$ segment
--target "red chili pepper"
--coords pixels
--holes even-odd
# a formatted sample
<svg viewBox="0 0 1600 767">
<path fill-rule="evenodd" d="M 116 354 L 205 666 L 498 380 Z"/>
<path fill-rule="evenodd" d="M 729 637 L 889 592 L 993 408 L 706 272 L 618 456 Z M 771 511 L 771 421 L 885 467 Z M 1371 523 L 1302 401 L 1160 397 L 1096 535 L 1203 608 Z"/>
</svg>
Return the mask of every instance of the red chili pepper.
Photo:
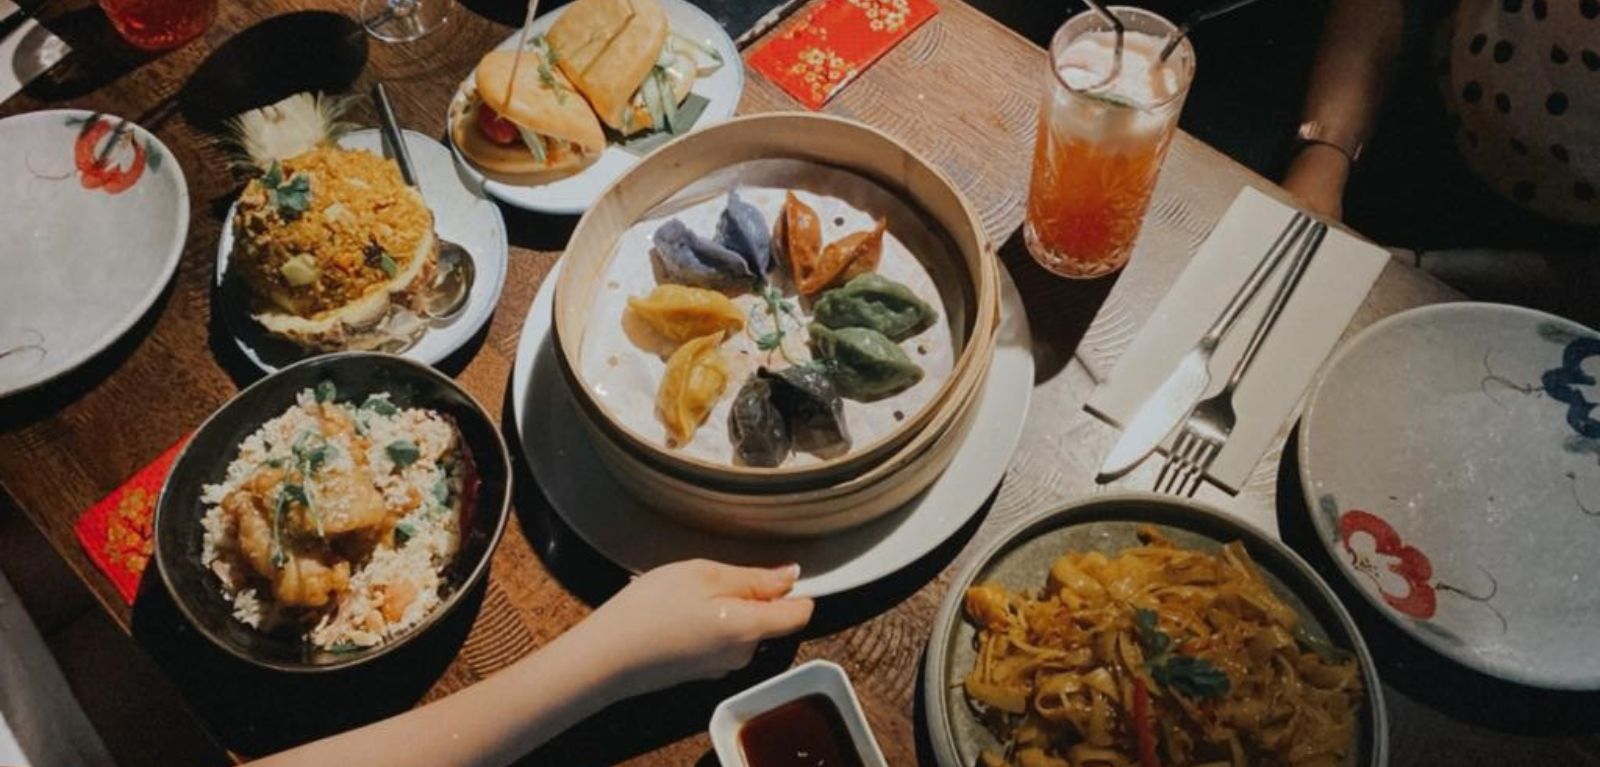
<svg viewBox="0 0 1600 767">
<path fill-rule="evenodd" d="M 1135 677 L 1133 681 L 1133 717 L 1138 739 L 1138 752 L 1141 767 L 1160 767 L 1156 749 L 1156 742 L 1154 730 L 1154 723 L 1150 710 L 1151 703 L 1148 690 L 1142 678 Z"/>
</svg>

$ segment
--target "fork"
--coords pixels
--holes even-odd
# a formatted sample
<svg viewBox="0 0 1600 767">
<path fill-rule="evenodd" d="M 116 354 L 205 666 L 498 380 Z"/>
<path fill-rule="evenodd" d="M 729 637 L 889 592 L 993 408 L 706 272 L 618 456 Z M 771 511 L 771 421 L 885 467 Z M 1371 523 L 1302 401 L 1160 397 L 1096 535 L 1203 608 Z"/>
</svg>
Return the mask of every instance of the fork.
<svg viewBox="0 0 1600 767">
<path fill-rule="evenodd" d="M 1236 389 L 1291 297 L 1327 233 L 1327 225 L 1318 221 L 1298 243 L 1298 249 L 1262 320 L 1255 330 L 1224 386 L 1218 393 L 1197 403 L 1187 416 L 1154 486 L 1157 492 L 1192 497 L 1238 423 L 1233 401 Z"/>
</svg>

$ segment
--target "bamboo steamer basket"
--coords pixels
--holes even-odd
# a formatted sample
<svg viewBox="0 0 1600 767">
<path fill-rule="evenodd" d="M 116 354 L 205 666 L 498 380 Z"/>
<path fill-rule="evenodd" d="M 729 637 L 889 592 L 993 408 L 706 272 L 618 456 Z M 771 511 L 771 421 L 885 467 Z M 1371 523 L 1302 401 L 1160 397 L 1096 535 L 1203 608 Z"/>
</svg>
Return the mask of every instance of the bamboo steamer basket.
<svg viewBox="0 0 1600 767">
<path fill-rule="evenodd" d="M 613 471 L 632 465 L 671 480 L 675 487 L 750 499 L 799 494 L 841 495 L 840 484 L 856 489 L 883 477 L 875 468 L 904 462 L 905 456 L 921 454 L 934 438 L 947 432 L 989 370 L 998 318 L 998 266 L 991 245 L 968 204 L 942 173 L 891 137 L 859 123 L 819 115 L 784 113 L 740 118 L 692 133 L 663 146 L 618 180 L 582 218 L 572 236 L 556 291 L 553 323 L 559 366 L 599 450 L 614 457 Z M 956 276 L 957 285 L 941 284 L 941 291 L 958 291 L 962 316 L 945 318 L 963 344 L 944 383 L 932 399 L 890 433 L 868 444 L 856 445 L 846 455 L 799 467 L 762 468 L 717 464 L 677 453 L 627 427 L 591 390 L 581 373 L 583 336 L 592 317 L 590 308 L 624 232 L 687 186 L 715 172 L 745 163 L 773 159 L 798 160 L 847 171 L 868 179 L 912 208 L 945 245 L 950 263 L 939 273 Z"/>
</svg>

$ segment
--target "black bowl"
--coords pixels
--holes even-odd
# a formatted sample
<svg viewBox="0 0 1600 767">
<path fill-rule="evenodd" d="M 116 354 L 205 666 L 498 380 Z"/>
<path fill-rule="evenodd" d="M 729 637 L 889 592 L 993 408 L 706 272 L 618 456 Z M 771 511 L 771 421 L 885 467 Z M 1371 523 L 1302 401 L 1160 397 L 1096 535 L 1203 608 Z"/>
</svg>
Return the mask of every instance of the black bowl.
<svg viewBox="0 0 1600 767">
<path fill-rule="evenodd" d="M 202 424 L 177 459 L 159 496 L 154 523 L 154 555 L 164 585 L 183 614 L 207 638 L 237 658 L 268 668 L 296 672 L 318 672 L 351 667 L 391 652 L 436 625 L 487 572 L 490 557 L 504 530 L 511 496 L 509 451 L 499 430 L 480 404 L 446 376 L 425 365 L 388 354 L 349 352 L 318 357 L 287 367 L 240 392 Z M 368 394 L 388 392 L 396 405 L 432 409 L 453 419 L 475 470 L 478 487 L 470 508 L 463 511 L 461 543 L 453 561 L 444 570 L 440 604 L 415 627 L 372 648 L 336 653 L 319 649 L 302 637 L 271 634 L 250 627 L 233 618 L 231 602 L 222 597 L 220 579 L 201 563 L 205 505 L 200 498 L 203 485 L 220 482 L 245 438 L 295 403 L 297 393 L 325 381 L 334 383 L 339 401 L 364 399 Z"/>
</svg>

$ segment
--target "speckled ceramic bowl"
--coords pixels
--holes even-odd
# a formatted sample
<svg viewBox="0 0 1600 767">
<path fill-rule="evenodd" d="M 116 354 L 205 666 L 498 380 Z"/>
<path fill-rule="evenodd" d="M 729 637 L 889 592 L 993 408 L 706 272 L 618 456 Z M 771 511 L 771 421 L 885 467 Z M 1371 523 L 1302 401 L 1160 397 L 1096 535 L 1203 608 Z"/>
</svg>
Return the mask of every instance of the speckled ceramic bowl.
<svg viewBox="0 0 1600 767">
<path fill-rule="evenodd" d="M 979 751 L 999 745 L 969 709 L 961 683 L 976 661 L 975 630 L 962 616 L 962 600 L 967 587 L 980 581 L 993 581 L 1015 590 L 1037 590 L 1044 582 L 1052 562 L 1066 551 L 1099 551 L 1110 554 L 1139 545 L 1136 533 L 1140 525 L 1151 524 L 1177 545 L 1211 552 L 1234 540 L 1242 541 L 1250 556 L 1268 578 L 1275 593 L 1300 616 L 1311 636 L 1354 653 L 1361 667 L 1367 701 L 1358 715 L 1356 745 L 1347 764 L 1353 767 L 1380 767 L 1388 761 L 1386 716 L 1380 685 L 1370 654 L 1353 621 L 1330 589 L 1299 556 L 1281 543 L 1211 507 L 1188 500 L 1148 494 L 1100 496 L 1071 503 L 1012 528 L 979 554 L 952 582 L 936 619 L 925 659 L 923 682 L 925 713 L 934 753 L 941 767 L 966 767 L 978 763 Z"/>
</svg>

